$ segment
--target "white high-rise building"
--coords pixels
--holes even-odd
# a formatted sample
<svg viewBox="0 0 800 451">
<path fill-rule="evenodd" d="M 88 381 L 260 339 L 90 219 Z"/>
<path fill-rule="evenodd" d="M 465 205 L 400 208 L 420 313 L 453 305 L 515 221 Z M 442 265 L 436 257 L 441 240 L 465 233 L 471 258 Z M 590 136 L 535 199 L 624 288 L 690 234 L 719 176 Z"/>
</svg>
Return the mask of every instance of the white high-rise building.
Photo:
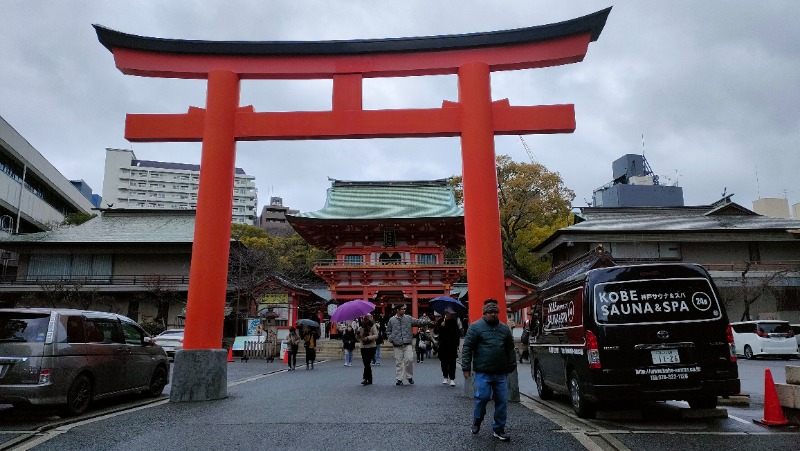
<svg viewBox="0 0 800 451">
<path fill-rule="evenodd" d="M 107 148 L 104 172 L 102 208 L 153 209 L 196 209 L 199 183 L 200 165 L 142 160 L 138 160 L 132 150 Z M 256 224 L 257 216 L 257 190 L 254 182 L 255 177 L 247 174 L 240 168 L 236 168 L 233 195 L 232 223 Z"/>
</svg>

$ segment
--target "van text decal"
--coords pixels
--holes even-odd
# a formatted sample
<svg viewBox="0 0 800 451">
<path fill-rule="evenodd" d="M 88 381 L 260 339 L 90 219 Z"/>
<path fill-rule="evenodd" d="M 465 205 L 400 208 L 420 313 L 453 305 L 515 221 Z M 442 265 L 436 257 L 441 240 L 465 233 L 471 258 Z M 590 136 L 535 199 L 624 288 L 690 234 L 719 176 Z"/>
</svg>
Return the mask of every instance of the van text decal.
<svg viewBox="0 0 800 451">
<path fill-rule="evenodd" d="M 712 289 L 707 280 L 702 279 L 664 279 L 601 283 L 594 286 L 595 312 L 598 322 L 612 324 L 644 323 L 711 319 L 718 318 L 721 314 L 716 302 Z"/>
</svg>

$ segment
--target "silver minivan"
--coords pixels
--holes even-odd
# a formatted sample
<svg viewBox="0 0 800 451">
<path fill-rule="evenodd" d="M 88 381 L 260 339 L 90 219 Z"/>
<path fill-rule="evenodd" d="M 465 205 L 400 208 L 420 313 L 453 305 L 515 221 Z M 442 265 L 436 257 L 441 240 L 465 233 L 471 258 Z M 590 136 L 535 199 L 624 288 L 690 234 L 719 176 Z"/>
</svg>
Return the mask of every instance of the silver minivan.
<svg viewBox="0 0 800 451">
<path fill-rule="evenodd" d="M 122 315 L 92 311 L 65 309 L 16 308 L 0 310 L 0 402 L 17 406 L 36 405 L 57 405 L 62 416 L 77 415 L 85 412 L 93 400 L 134 392 L 143 392 L 150 396 L 159 396 L 169 381 L 169 361 L 164 349 L 152 343 L 150 336 L 132 320 Z"/>
</svg>

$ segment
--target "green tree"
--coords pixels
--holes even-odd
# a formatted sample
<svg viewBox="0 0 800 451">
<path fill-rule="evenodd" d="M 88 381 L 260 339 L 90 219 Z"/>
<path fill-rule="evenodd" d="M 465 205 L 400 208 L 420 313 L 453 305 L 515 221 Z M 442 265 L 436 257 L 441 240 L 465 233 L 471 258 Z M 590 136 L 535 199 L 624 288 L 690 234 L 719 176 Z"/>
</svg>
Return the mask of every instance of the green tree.
<svg viewBox="0 0 800 451">
<path fill-rule="evenodd" d="M 287 237 L 279 236 L 271 236 L 264 230 L 252 225 L 233 224 L 231 235 L 237 243 L 232 247 L 229 264 L 228 279 L 230 284 L 236 288 L 236 293 L 241 309 L 245 308 L 252 309 L 268 280 L 273 277 L 281 277 L 299 285 L 321 281 L 313 272 L 314 261 L 327 258 L 332 258 L 331 254 L 311 246 L 296 232 Z"/>
<path fill-rule="evenodd" d="M 535 259 L 529 251 L 557 230 L 568 225 L 571 221 L 571 203 L 575 196 L 574 192 L 565 186 L 559 174 L 548 170 L 544 165 L 537 163 L 517 163 L 508 156 L 499 154 L 496 158 L 502 249 L 505 270 L 527 280 L 534 280 L 550 268 L 550 262 Z M 456 189 L 456 199 L 459 204 L 463 204 L 462 176 L 456 176 L 451 182 Z"/>
<path fill-rule="evenodd" d="M 66 226 L 79 225 L 84 223 L 97 216 L 96 214 L 84 213 L 77 212 L 79 213 L 70 213 L 66 215 L 64 219 L 60 224 L 62 226 Z"/>
</svg>

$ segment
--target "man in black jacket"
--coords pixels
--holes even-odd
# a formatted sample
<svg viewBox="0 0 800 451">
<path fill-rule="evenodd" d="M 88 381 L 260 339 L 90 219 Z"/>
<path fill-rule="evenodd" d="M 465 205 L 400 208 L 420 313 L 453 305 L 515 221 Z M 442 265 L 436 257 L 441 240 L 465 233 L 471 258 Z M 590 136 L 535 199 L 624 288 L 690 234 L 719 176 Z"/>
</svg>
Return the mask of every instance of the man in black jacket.
<svg viewBox="0 0 800 451">
<path fill-rule="evenodd" d="M 462 368 L 465 379 L 469 378 L 473 369 L 475 374 L 475 402 L 471 432 L 477 435 L 486 412 L 486 405 L 491 398 L 494 402 L 493 436 L 502 441 L 509 441 L 510 437 L 505 432 L 508 388 L 507 375 L 516 368 L 516 362 L 513 337 L 509 328 L 499 320 L 500 310 L 495 300 L 489 299 L 484 304 L 482 318 L 471 324 L 464 339 L 462 351 Z"/>
</svg>

